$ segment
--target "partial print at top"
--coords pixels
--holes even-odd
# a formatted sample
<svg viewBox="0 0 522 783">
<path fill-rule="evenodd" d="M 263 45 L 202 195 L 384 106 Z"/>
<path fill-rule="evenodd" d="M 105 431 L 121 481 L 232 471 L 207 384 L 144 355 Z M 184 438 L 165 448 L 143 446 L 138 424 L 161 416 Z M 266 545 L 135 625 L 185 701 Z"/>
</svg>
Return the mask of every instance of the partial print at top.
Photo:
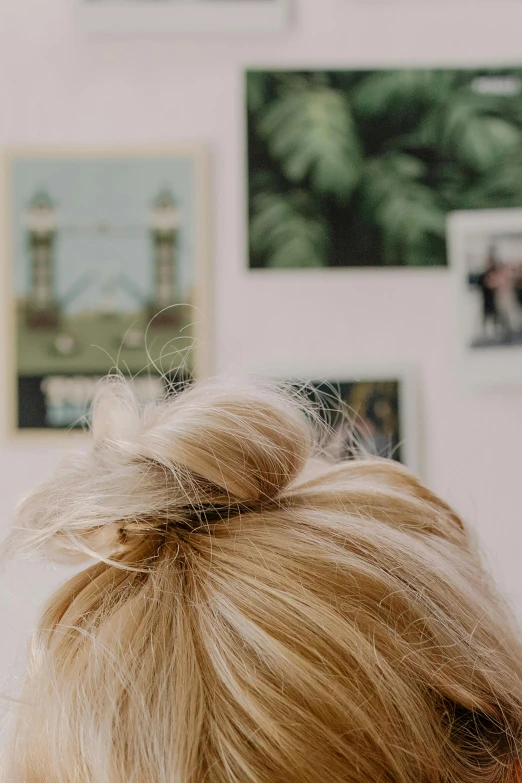
<svg viewBox="0 0 522 783">
<path fill-rule="evenodd" d="M 254 268 L 445 266 L 447 262 L 445 227 L 448 212 L 522 206 L 522 69 L 428 70 L 401 69 L 364 71 L 252 71 L 247 74 L 250 266 Z"/>
<path fill-rule="evenodd" d="M 88 27 L 111 32 L 141 34 L 145 32 L 180 34 L 191 33 L 215 33 L 272 32 L 284 27 L 288 19 L 288 9 L 290 0 L 77 0 L 81 19 Z"/>
</svg>

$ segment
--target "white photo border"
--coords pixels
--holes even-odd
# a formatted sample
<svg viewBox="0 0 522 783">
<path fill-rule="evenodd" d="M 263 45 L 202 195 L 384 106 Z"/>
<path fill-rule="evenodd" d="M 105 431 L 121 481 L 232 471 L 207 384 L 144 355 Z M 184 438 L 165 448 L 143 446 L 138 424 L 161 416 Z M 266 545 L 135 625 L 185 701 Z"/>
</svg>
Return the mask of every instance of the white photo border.
<svg viewBox="0 0 522 783">
<path fill-rule="evenodd" d="M 469 298 L 468 273 L 466 258 L 466 244 L 470 233 L 486 234 L 518 232 L 522 233 L 522 209 L 514 208 L 505 209 L 459 211 L 449 214 L 447 222 L 447 232 L 449 264 L 454 280 L 454 309 L 456 330 L 457 360 L 459 371 L 465 384 L 473 389 L 515 388 L 522 386 L 522 347 L 516 346 L 496 347 L 492 349 L 470 348 L 467 330 L 466 305 Z"/>
<path fill-rule="evenodd" d="M 83 27 L 92 32 L 120 34 L 214 34 L 273 33 L 283 30 L 289 21 L 290 4 L 291 0 L 198 0 L 198 2 L 183 0 L 167 0 L 152 2 L 144 2 L 140 0 L 76 0 L 78 21 Z"/>
</svg>

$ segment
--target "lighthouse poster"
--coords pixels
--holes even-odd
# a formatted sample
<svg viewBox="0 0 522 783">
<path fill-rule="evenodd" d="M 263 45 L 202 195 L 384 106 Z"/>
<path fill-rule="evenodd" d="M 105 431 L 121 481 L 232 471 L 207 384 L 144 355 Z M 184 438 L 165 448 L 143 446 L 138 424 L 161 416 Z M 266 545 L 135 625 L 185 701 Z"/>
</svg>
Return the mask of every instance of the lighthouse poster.
<svg viewBox="0 0 522 783">
<path fill-rule="evenodd" d="M 206 372 L 205 361 L 209 312 L 206 300 L 206 236 L 204 194 L 206 187 L 206 155 L 199 150 L 128 154 L 14 154 L 9 158 L 7 181 L 9 250 L 14 308 L 12 333 L 14 422 L 19 430 L 67 430 L 84 427 L 96 387 L 104 374 L 118 372 L 129 378 L 140 401 L 147 402 L 163 394 L 169 383 Z"/>
</svg>

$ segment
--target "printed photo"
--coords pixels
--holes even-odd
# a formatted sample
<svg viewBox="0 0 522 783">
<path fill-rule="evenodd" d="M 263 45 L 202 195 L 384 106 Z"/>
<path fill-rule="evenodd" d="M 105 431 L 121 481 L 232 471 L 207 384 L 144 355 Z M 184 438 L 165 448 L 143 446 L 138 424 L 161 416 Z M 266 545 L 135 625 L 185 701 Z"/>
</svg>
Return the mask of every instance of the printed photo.
<svg viewBox="0 0 522 783">
<path fill-rule="evenodd" d="M 476 213 L 457 213 L 451 216 L 448 225 L 449 240 L 458 289 L 458 309 L 460 321 L 460 341 L 465 360 L 478 372 L 482 367 L 483 379 L 487 384 L 508 382 L 522 376 L 522 324 L 522 209 Z"/>
<path fill-rule="evenodd" d="M 522 224 L 519 233 L 503 234 L 478 235 L 469 239 L 467 260 L 469 272 L 468 282 L 474 301 L 473 335 L 470 344 L 471 348 L 484 348 L 511 345 L 522 345 Z"/>
<path fill-rule="evenodd" d="M 282 29 L 288 21 L 289 0 L 76 0 L 79 4 L 78 10 L 81 21 L 89 28 L 100 31 L 137 34 L 152 33 L 217 33 L 271 32 Z"/>
<path fill-rule="evenodd" d="M 116 371 L 133 380 L 137 396 L 144 401 L 158 397 L 167 386 L 188 375 L 202 375 L 207 371 L 208 321 L 206 224 L 206 155 L 198 149 L 168 153 L 110 154 L 13 154 L 7 161 L 7 189 L 12 330 L 14 422 L 18 429 L 54 430 L 83 427 L 97 382 L 107 373 Z"/>
<path fill-rule="evenodd" d="M 349 459 L 363 455 L 387 458 L 402 462 L 415 470 L 419 469 L 418 454 L 418 443 L 419 437 L 417 416 L 416 386 L 412 373 L 400 371 L 389 376 L 381 375 L 357 374 L 353 380 L 331 381 L 311 381 L 303 388 L 313 404 L 313 408 L 327 425 L 324 445 L 326 453 L 335 459 Z"/>
<path fill-rule="evenodd" d="M 259 70 L 247 72 L 248 175 L 250 268 L 403 267 L 443 267 L 447 265 L 446 218 L 453 211 L 514 208 L 522 206 L 522 69 L 487 69 L 465 70 L 408 69 L 359 71 L 335 70 L 293 71 Z"/>
</svg>

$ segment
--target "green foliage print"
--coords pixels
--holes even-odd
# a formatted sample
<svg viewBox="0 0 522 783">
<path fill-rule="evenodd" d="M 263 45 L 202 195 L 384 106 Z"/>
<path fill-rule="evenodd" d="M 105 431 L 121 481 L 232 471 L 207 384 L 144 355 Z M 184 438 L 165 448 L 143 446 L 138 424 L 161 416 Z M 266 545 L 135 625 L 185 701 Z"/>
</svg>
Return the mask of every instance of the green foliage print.
<svg viewBox="0 0 522 783">
<path fill-rule="evenodd" d="M 251 71 L 247 73 L 250 258 L 251 267 L 288 268 L 342 266 L 443 266 L 447 263 L 445 229 L 447 214 L 453 210 L 522 207 L 522 69 L 452 70 L 403 69 L 383 71 Z"/>
</svg>

